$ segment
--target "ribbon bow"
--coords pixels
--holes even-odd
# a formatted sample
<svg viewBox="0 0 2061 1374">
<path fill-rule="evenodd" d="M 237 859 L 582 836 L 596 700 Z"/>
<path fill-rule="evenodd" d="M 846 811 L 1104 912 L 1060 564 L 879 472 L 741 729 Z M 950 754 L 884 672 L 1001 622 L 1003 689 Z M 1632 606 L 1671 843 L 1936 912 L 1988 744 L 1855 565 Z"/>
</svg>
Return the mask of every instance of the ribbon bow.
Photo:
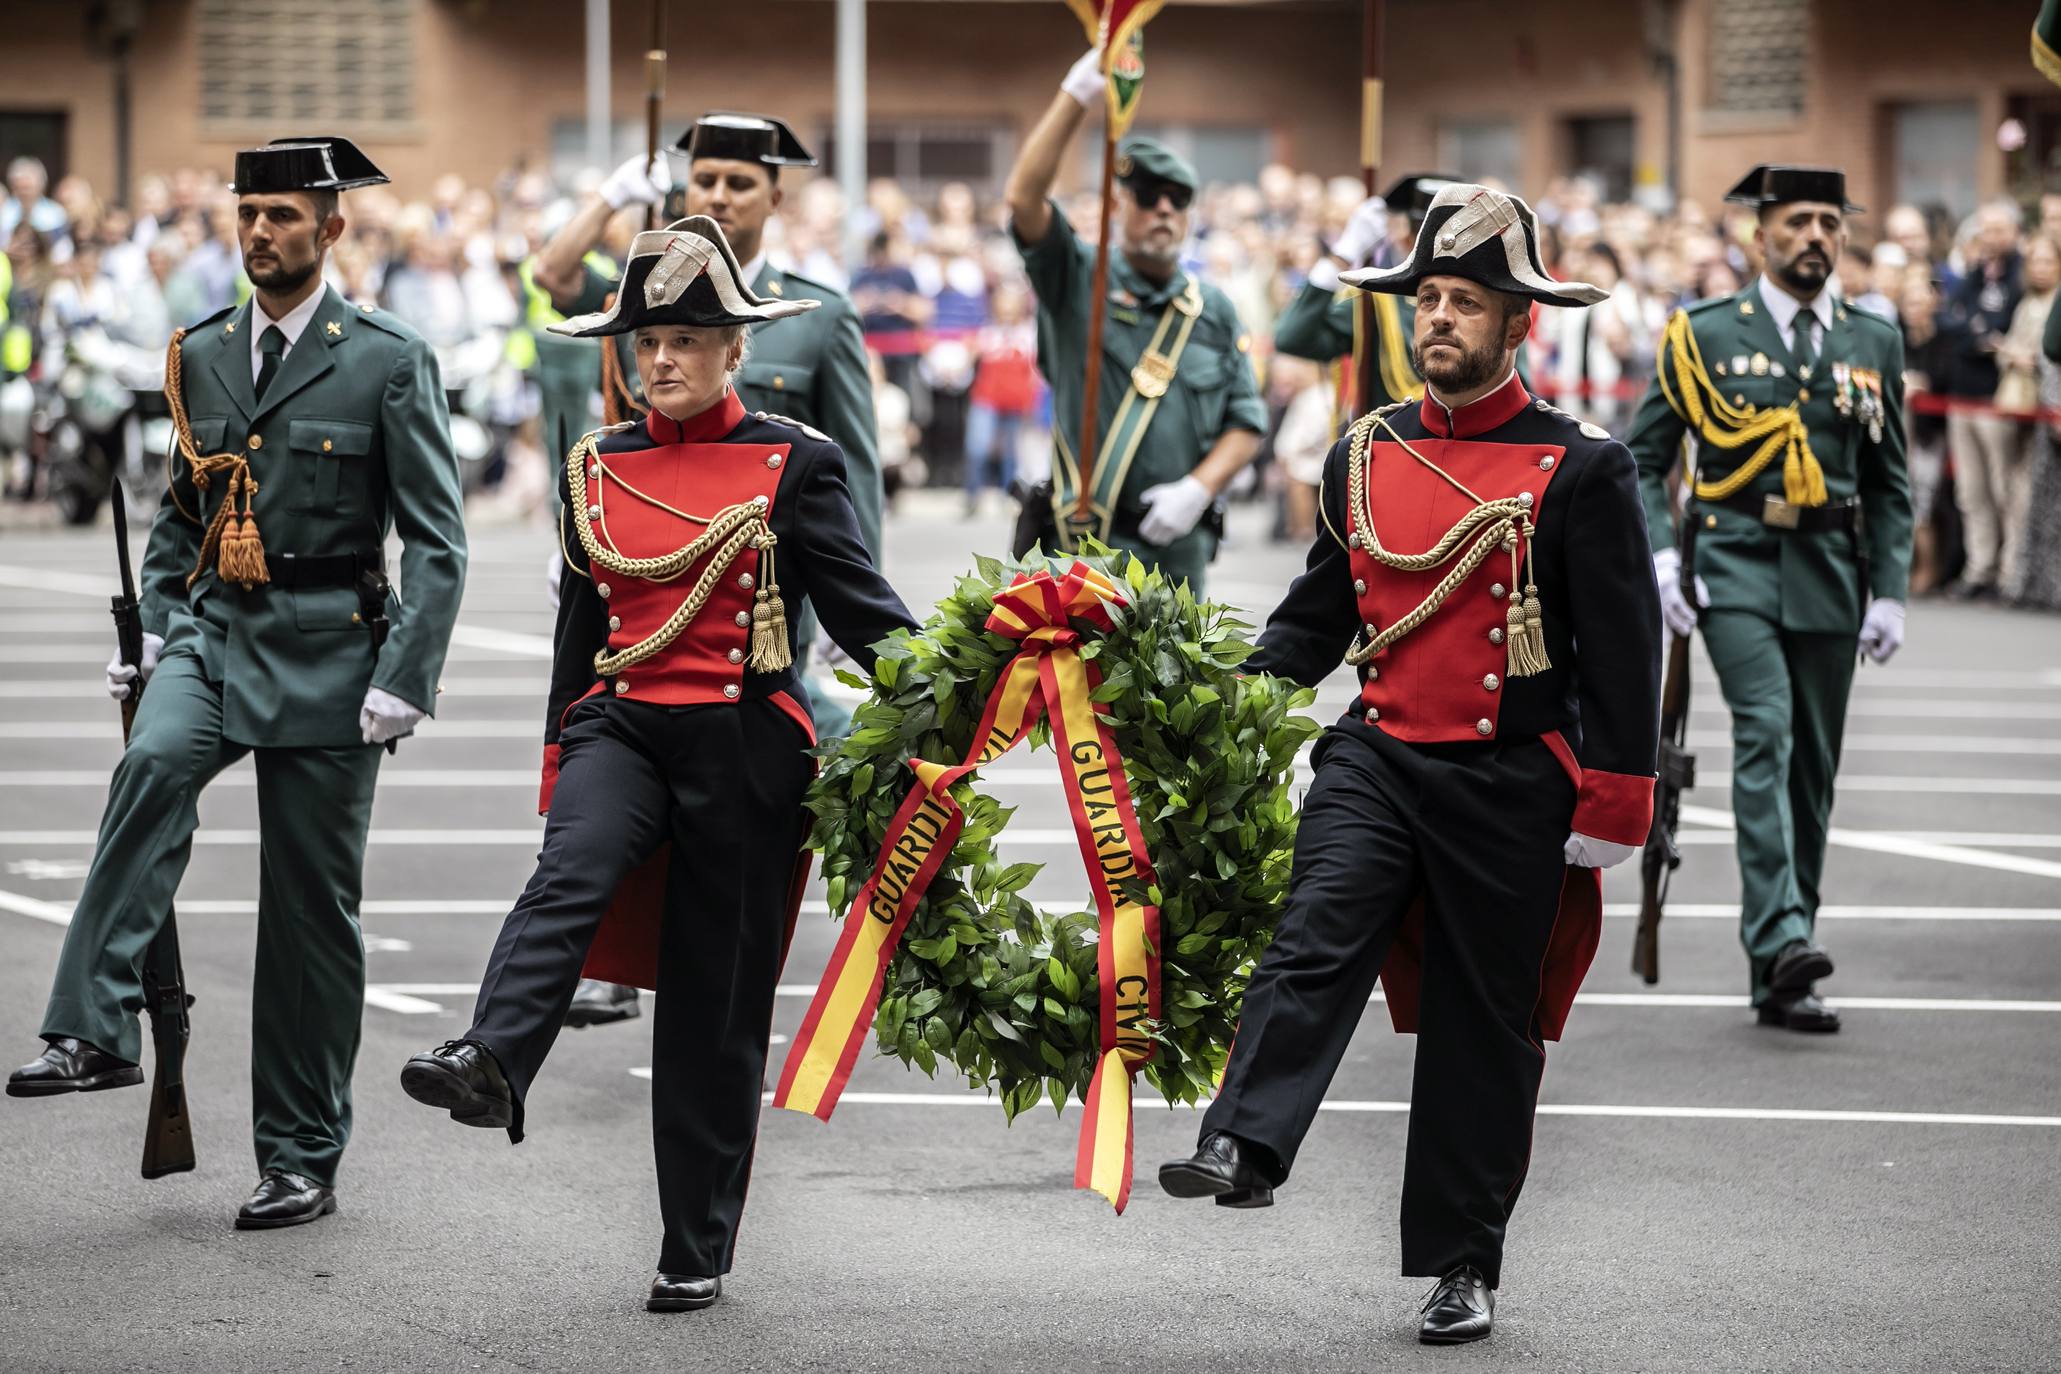
<svg viewBox="0 0 2061 1374">
<path fill-rule="evenodd" d="M 847 1082 L 878 1006 L 887 964 L 923 894 L 956 843 L 965 818 L 949 787 L 1014 747 L 1040 717 L 1049 715 L 1077 840 L 1093 885 L 1099 918 L 1098 967 L 1101 1054 L 1090 1083 L 1076 1163 L 1075 1186 L 1095 1190 L 1122 1212 L 1132 1183 L 1131 1079 L 1153 1054 L 1147 1024 L 1161 1016 L 1158 909 L 1128 895 L 1156 883 L 1116 741 L 1093 707 L 1099 672 L 1077 652 L 1086 635 L 1114 629 L 1109 607 L 1128 604 L 1113 582 L 1078 561 L 1065 574 L 1023 574 L 996 598 L 986 628 L 1023 646 L 997 679 L 965 760 L 954 766 L 909 759 L 917 781 L 887 830 L 874 871 L 859 893 L 783 1068 L 773 1103 L 828 1120 Z"/>
</svg>

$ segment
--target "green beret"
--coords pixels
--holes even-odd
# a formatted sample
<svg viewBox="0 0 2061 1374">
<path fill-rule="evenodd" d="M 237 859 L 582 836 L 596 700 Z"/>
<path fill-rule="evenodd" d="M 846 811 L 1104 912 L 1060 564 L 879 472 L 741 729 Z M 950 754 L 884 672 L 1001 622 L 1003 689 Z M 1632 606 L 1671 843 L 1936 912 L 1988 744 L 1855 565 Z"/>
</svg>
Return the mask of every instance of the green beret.
<svg viewBox="0 0 2061 1374">
<path fill-rule="evenodd" d="M 1192 164 L 1157 140 L 1142 136 L 1128 138 L 1121 146 L 1114 171 L 1119 178 L 1127 181 L 1136 175 L 1153 178 L 1185 187 L 1192 193 L 1199 190 L 1199 176 Z"/>
</svg>

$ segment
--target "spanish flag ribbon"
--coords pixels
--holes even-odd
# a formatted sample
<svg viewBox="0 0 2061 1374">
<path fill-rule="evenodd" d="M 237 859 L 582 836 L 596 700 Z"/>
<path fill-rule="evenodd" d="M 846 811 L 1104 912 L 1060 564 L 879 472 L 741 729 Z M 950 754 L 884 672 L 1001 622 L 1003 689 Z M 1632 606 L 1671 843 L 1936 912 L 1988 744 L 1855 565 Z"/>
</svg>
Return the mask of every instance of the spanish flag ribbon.
<svg viewBox="0 0 2061 1374">
<path fill-rule="evenodd" d="M 1156 882 L 1115 739 L 1091 702 L 1100 674 L 1077 652 L 1086 632 L 1107 632 L 1114 627 L 1107 608 L 1127 602 L 1106 578 L 1079 561 L 1061 577 L 1048 572 L 1021 576 L 996 599 L 986 627 L 1022 645 L 996 683 L 966 758 L 954 767 L 910 759 L 917 782 L 891 822 L 873 872 L 859 893 L 782 1070 L 774 1105 L 829 1119 L 875 1019 L 887 965 L 922 896 L 956 843 L 965 818 L 949 787 L 1014 747 L 1040 718 L 1049 716 L 1077 839 L 1093 884 L 1099 917 L 1098 975 L 1102 1053 L 1090 1086 L 1077 1160 L 1075 1185 L 1099 1192 L 1122 1212 L 1131 1182 L 1131 1080 L 1153 1053 L 1147 1023 L 1161 1016 L 1158 909 L 1133 896 Z"/>
</svg>

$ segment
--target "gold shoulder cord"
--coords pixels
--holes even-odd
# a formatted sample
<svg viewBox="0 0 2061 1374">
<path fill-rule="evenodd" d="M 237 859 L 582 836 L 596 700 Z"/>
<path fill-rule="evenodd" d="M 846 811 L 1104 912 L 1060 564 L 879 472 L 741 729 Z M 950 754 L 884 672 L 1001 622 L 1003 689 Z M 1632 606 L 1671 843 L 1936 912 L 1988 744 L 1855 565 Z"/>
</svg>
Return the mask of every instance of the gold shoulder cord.
<svg viewBox="0 0 2061 1374">
<path fill-rule="evenodd" d="M 1720 502 L 1738 493 L 1782 454 L 1785 499 L 1792 505 L 1821 506 L 1828 499 L 1822 470 L 1810 446 L 1807 428 L 1794 404 L 1758 412 L 1731 404 L 1709 377 L 1686 312 L 1678 309 L 1668 322 L 1663 339 L 1672 367 L 1661 365 L 1656 372 L 1665 399 L 1707 445 L 1729 452 L 1757 443 L 1759 447 L 1726 477 L 1711 482 L 1695 480 L 1694 493 L 1699 500 Z"/>
<path fill-rule="evenodd" d="M 761 673 L 784 671 L 792 662 L 773 556 L 777 540 L 768 523 L 768 501 L 764 496 L 729 506 L 707 519 L 680 512 L 622 483 L 631 495 L 705 528 L 700 536 L 670 553 L 652 558 L 631 558 L 597 536 L 589 512 L 587 481 L 589 463 L 601 468 L 595 432 L 582 437 L 568 456 L 568 486 L 575 533 L 591 565 L 616 574 L 660 582 L 673 581 L 713 551 L 688 597 L 655 633 L 619 653 L 597 652 L 593 664 L 598 675 L 613 676 L 664 651 L 692 624 L 731 565 L 748 547 L 762 553 L 762 577 L 752 614 L 750 668 Z"/>
<path fill-rule="evenodd" d="M 1510 555 L 1512 589 L 1519 582 L 1520 560 L 1518 541 L 1522 539 L 1523 600 L 1511 597 L 1506 614 L 1506 675 L 1513 678 L 1536 675 L 1551 667 L 1543 636 L 1542 613 L 1534 580 L 1532 502 L 1521 497 L 1484 501 L 1417 450 L 1393 429 L 1383 412 L 1373 412 L 1353 425 L 1348 460 L 1348 507 L 1355 530 L 1348 542 L 1388 568 L 1421 573 L 1448 563 L 1467 545 L 1466 551 L 1415 609 L 1362 643 L 1357 635 L 1345 661 L 1360 666 L 1422 625 L 1499 547 Z M 1367 481 L 1367 448 L 1378 425 L 1408 454 L 1476 504 L 1424 554 L 1396 554 L 1383 548 L 1376 533 Z"/>
<path fill-rule="evenodd" d="M 247 591 L 270 581 L 264 551 L 250 503 L 260 488 L 250 469 L 247 454 L 227 452 L 199 455 L 184 403 L 181 341 L 189 330 L 175 330 L 168 345 L 163 392 L 174 424 L 174 442 L 185 459 L 197 496 L 207 492 L 214 474 L 225 471 L 229 476 L 223 499 L 206 527 L 194 569 L 186 577 L 189 590 L 213 561 L 222 580 L 239 584 Z M 244 502 L 240 517 L 236 507 L 239 492 Z"/>
</svg>

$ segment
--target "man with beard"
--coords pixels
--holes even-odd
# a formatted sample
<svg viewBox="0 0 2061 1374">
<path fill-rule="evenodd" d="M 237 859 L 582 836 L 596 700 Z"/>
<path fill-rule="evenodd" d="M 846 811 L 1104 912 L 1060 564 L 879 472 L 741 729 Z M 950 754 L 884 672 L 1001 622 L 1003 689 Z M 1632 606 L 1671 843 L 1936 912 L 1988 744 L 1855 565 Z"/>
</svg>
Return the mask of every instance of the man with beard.
<svg viewBox="0 0 2061 1374">
<path fill-rule="evenodd" d="M 338 193 L 388 180 L 356 147 L 338 138 L 289 138 L 236 155 L 238 238 L 254 298 L 173 336 L 165 386 L 177 433 L 168 492 L 153 524 L 141 575 L 142 663 L 110 662 L 106 687 L 119 701 L 148 681 L 110 789 L 97 849 L 67 932 L 42 1030 L 48 1049 L 9 1078 L 9 1095 L 40 1096 L 140 1084 L 140 961 L 165 919 L 191 852 L 200 789 L 247 753 L 254 757 L 261 841 L 251 1074 L 259 1184 L 234 1223 L 242 1230 L 299 1225 L 335 1211 L 335 1177 L 351 1127 L 351 1075 L 360 1035 L 366 971 L 358 921 L 363 856 L 381 751 L 432 713 L 467 563 L 460 480 L 435 355 L 409 327 L 370 306 L 354 307 L 322 282 L 323 260 L 345 229 Z M 395 531 L 402 537 L 401 598 L 388 587 L 383 546 Z"/>
<path fill-rule="evenodd" d="M 1238 1034 L 1195 1154 L 1160 1168 L 1166 1191 L 1234 1207 L 1266 1207 L 1284 1182 L 1380 975 L 1396 1030 L 1419 1033 L 1401 1197 L 1402 1273 L 1438 1279 L 1423 1307 L 1420 1340 L 1455 1344 L 1489 1335 L 1507 1224 L 1527 1171 L 1545 1040 L 1558 1038 L 1601 931 L 1600 869 L 1632 856 L 1649 829 L 1657 745 L 1659 618 L 1634 465 L 1624 445 L 1529 395 L 1514 366 L 1535 301 L 1574 309 L 1604 298 L 1599 288 L 1545 276 L 1532 212 L 1521 199 L 1459 183 L 1437 194 L 1407 262 L 1341 274 L 1347 284 L 1415 299 L 1414 349 L 1426 396 L 1363 416 L 1329 453 L 1318 500 L 1323 523 L 1303 573 L 1273 614 L 1247 667 L 1315 686 L 1344 659 L 1359 669 L 1360 695 L 1316 746 L 1287 902 L 1246 993 Z"/>
<path fill-rule="evenodd" d="M 1248 360 L 1250 341 L 1225 293 L 1186 272 L 1179 263 L 1199 178 L 1188 162 L 1152 139 L 1133 137 L 1121 145 L 1104 325 L 1089 536 L 1133 554 L 1200 594 L 1221 532 L 1215 505 L 1233 477 L 1256 456 L 1268 418 Z M 1052 390 L 1055 451 L 1052 483 L 1034 492 L 1026 516 L 1048 550 L 1071 544 L 1083 462 L 1079 453 L 1095 246 L 1081 238 L 1051 196 L 1062 157 L 1075 142 L 1089 110 L 1105 104 L 1099 49 L 1078 60 L 1028 140 L 1006 183 L 1012 230 L 1038 303 L 1038 363 Z"/>
<path fill-rule="evenodd" d="M 1830 284 L 1854 206 L 1838 169 L 1761 165 L 1725 197 L 1759 209 L 1755 241 L 1764 275 L 1738 294 L 1697 303 L 1670 319 L 1658 353 L 1656 378 L 1633 423 L 1629 444 L 1638 462 L 1663 611 L 1671 632 L 1685 637 L 1699 625 L 1733 720 L 1732 793 L 1742 887 L 1741 930 L 1758 1024 L 1806 1032 L 1836 1032 L 1839 1016 L 1816 996 L 1814 984 L 1834 970 L 1813 936 L 1845 713 L 1858 653 L 1884 663 L 1902 642 L 1913 533 L 1902 404 L 1903 348 L 1898 326 L 1840 302 Z M 1678 471 L 1686 502 L 1678 540 L 1669 481 Z"/>
<path fill-rule="evenodd" d="M 766 253 L 765 228 L 783 203 L 782 168 L 813 168 L 817 162 L 783 121 L 754 114 L 711 112 L 700 118 L 669 151 L 685 162 L 685 181 L 677 186 L 667 161 L 648 165 L 641 155 L 619 166 L 532 259 L 531 278 L 562 316 L 601 312 L 619 285 L 612 266 L 597 254 L 611 219 L 623 207 L 664 204 L 664 219 L 698 215 L 714 219 L 743 265 L 742 283 L 761 298 L 818 300 L 817 310 L 751 324 L 749 350 L 734 383 L 745 409 L 819 429 L 843 451 L 854 508 L 869 555 L 881 561 L 882 477 L 870 370 L 858 314 L 849 299 L 829 285 L 774 266 Z M 641 1014 L 635 988 L 584 979 L 567 1014 L 574 1028 L 628 1019 Z M 845 733 L 850 715 L 818 687 L 811 695 L 819 732 L 826 737 Z M 813 608 L 804 611 L 798 660 L 806 670 L 816 634 Z M 583 350 L 596 355 L 586 394 L 599 384 L 598 348 L 554 336 L 554 348 Z M 635 387 L 636 370 L 625 345 L 618 351 L 626 394 Z M 553 432 L 574 437 L 594 426 L 584 416 L 570 417 Z M 601 347 L 619 347 L 627 336 L 602 340 Z M 565 458 L 561 450 L 551 455 L 554 466 Z"/>
</svg>

